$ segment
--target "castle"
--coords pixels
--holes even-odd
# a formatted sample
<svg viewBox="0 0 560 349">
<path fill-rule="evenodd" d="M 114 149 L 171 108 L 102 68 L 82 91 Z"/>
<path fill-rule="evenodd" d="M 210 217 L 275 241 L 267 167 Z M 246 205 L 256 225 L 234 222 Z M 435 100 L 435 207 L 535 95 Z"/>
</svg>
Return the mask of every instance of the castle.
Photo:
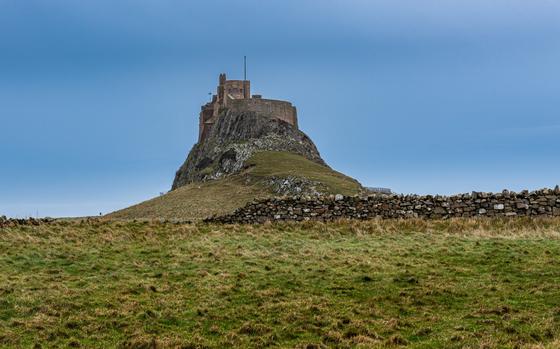
<svg viewBox="0 0 560 349">
<path fill-rule="evenodd" d="M 201 107 L 199 122 L 199 143 L 204 141 L 209 133 L 212 127 L 221 113 L 226 110 L 237 112 L 254 112 L 274 118 L 288 123 L 297 128 L 298 126 L 296 109 L 290 102 L 270 99 L 264 99 L 259 95 L 251 95 L 249 80 L 227 80 L 226 74 L 219 74 L 219 83 L 217 89 L 217 94 L 214 94 L 211 101 Z"/>
</svg>

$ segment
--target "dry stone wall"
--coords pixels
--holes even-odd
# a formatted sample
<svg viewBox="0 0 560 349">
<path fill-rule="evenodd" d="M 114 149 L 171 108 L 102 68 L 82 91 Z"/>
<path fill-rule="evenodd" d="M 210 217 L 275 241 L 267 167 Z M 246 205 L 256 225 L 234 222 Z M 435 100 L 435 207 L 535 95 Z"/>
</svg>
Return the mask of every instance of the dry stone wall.
<svg viewBox="0 0 560 349">
<path fill-rule="evenodd" d="M 252 202 L 229 215 L 209 218 L 206 222 L 233 223 L 263 223 L 269 221 L 302 221 L 306 220 L 327 221 L 343 219 L 400 218 L 414 218 L 441 219 L 457 217 L 491 217 L 540 216 L 560 216 L 560 189 L 557 185 L 555 189 L 544 189 L 532 192 L 525 191 L 518 193 L 506 191 L 499 193 L 484 193 L 476 192 L 452 196 L 437 196 L 401 195 L 358 197 L 345 197 L 341 195 L 313 198 L 294 197 L 290 198 L 271 198 Z"/>
<path fill-rule="evenodd" d="M 17 218 L 8 218 L 2 215 L 0 218 L 0 228 L 8 227 L 23 226 L 36 226 L 50 223 L 54 221 L 52 218 L 27 218 L 23 219 Z"/>
</svg>

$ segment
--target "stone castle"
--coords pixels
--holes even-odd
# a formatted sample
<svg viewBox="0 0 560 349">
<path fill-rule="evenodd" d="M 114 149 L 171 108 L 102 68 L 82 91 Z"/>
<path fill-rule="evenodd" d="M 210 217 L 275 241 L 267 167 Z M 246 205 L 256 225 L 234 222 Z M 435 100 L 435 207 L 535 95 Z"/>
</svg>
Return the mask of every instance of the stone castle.
<svg viewBox="0 0 560 349">
<path fill-rule="evenodd" d="M 297 114 L 296 108 L 290 102 L 278 100 L 267 99 L 263 99 L 261 95 L 251 95 L 249 80 L 227 80 L 226 74 L 219 74 L 219 83 L 217 89 L 217 94 L 214 94 L 211 101 L 201 107 L 199 123 L 199 143 L 203 142 L 207 137 L 212 127 L 221 113 L 227 110 L 235 112 L 253 112 L 273 118 L 281 120 L 290 124 L 298 129 Z"/>
</svg>

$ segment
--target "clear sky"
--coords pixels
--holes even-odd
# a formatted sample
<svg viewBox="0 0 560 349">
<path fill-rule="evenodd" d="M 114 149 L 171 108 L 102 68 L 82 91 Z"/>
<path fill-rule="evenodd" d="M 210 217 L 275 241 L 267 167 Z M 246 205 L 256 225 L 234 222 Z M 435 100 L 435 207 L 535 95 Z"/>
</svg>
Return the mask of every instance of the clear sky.
<svg viewBox="0 0 560 349">
<path fill-rule="evenodd" d="M 449 193 L 551 187 L 560 182 L 560 0 L 337 0 L 254 0 L 188 0 L 0 0 L 0 214 L 15 216 L 65 216 L 102 214 L 169 191 L 174 175 L 197 138 L 198 112 L 223 71 L 231 78 L 241 78 L 243 55 L 247 55 L 253 92 L 272 98 L 291 100 L 297 106 L 301 129 L 313 138 L 326 161 L 336 169 L 360 180 L 364 185 L 388 187 L 400 193 Z"/>
</svg>

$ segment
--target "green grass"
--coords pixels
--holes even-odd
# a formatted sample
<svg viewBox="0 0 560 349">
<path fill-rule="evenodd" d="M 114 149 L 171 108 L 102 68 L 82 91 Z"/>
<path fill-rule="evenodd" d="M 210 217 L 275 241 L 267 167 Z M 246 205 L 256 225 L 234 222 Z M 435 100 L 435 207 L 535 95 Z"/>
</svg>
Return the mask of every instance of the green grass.
<svg viewBox="0 0 560 349">
<path fill-rule="evenodd" d="M 159 197 L 154 198 L 122 210 L 111 213 L 107 217 L 114 219 L 160 219 L 189 221 L 197 221 L 213 215 L 221 215 L 230 213 L 254 199 L 272 196 L 276 195 L 266 185 L 266 179 L 274 176 L 282 178 L 290 176 L 306 178 L 320 183 L 326 193 L 350 195 L 358 194 L 361 188 L 360 184 L 351 178 L 292 153 L 280 152 L 262 152 L 256 154 L 247 161 L 248 169 L 243 173 L 218 180 L 186 185 Z"/>
<path fill-rule="evenodd" d="M 270 195 L 264 187 L 255 181 L 250 182 L 239 176 L 201 183 L 191 184 L 181 187 L 166 194 L 110 214 L 106 217 L 113 219 L 160 219 L 186 221 L 196 221 L 214 215 L 220 215 L 228 213 L 256 198 Z"/>
<path fill-rule="evenodd" d="M 284 177 L 291 176 L 309 179 L 323 184 L 327 192 L 334 194 L 355 195 L 359 193 L 361 189 L 361 185 L 355 180 L 345 175 L 311 161 L 299 155 L 287 152 L 272 152 L 271 151 L 255 153 L 246 163 L 253 167 L 247 172 L 254 176 L 261 177 Z"/>
<path fill-rule="evenodd" d="M 34 227 L 0 228 L 0 347 L 169 348 L 281 347 L 289 348 L 409 346 L 415 348 L 556 348 L 560 346 L 560 219 L 513 219 L 509 220 L 387 221 L 282 224 L 257 226 L 185 224 L 145 222 L 62 222 Z"/>
</svg>

